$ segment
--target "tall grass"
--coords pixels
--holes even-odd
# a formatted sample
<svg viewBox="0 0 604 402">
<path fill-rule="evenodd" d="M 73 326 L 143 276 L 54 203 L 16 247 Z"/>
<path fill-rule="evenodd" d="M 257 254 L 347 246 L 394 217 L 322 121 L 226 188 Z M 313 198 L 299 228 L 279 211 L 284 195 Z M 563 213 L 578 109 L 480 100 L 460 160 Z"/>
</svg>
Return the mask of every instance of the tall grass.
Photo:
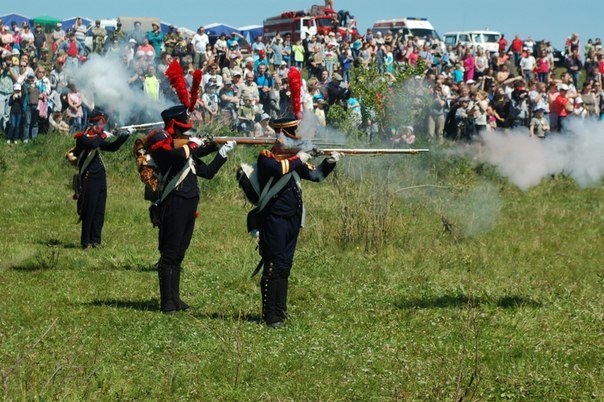
<svg viewBox="0 0 604 402">
<path fill-rule="evenodd" d="M 182 292 L 193 311 L 168 318 L 158 312 L 156 231 L 150 227 L 135 166 L 128 149 L 106 156 L 109 192 L 103 247 L 84 254 L 78 247 L 79 231 L 68 181 L 73 171 L 62 159 L 72 140 L 54 134 L 26 146 L 0 146 L 0 278 L 4 284 L 0 304 L 0 396 L 7 400 L 559 400 L 603 400 L 604 269 L 601 242 L 604 226 L 603 188 L 580 190 L 569 178 L 555 177 L 524 193 L 497 176 L 490 167 L 438 153 L 413 158 L 344 160 L 323 184 L 304 183 L 304 194 L 308 213 L 307 226 L 302 230 L 290 283 L 290 319 L 284 331 L 270 331 L 258 323 L 260 299 L 257 280 L 248 278 L 258 260 L 255 241 L 245 234 L 246 205 L 234 181 L 237 163 L 254 159 L 257 150 L 240 146 L 214 181 L 201 181 L 200 217 L 184 265 Z"/>
</svg>

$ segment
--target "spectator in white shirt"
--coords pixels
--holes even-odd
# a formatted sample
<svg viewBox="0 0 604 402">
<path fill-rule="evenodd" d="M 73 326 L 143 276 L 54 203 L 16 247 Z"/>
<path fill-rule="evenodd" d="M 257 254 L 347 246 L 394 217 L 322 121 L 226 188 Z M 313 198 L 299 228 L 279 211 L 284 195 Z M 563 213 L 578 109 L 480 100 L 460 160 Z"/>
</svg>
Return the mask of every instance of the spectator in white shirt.
<svg viewBox="0 0 604 402">
<path fill-rule="evenodd" d="M 193 62 L 194 68 L 201 68 L 205 60 L 206 52 L 206 47 L 209 43 L 209 36 L 205 33 L 205 29 L 202 25 L 197 29 L 197 33 L 193 37 L 191 41 L 195 52 Z"/>
</svg>

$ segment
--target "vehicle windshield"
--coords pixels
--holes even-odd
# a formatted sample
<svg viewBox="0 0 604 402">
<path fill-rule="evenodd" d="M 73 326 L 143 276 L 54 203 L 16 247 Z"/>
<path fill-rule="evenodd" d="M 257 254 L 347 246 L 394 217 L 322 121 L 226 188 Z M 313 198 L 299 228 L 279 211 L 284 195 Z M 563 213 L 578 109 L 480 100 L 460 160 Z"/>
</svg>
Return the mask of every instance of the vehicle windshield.
<svg viewBox="0 0 604 402">
<path fill-rule="evenodd" d="M 320 27 L 330 27 L 332 26 L 332 22 L 331 18 L 318 18 L 317 20 L 316 18 L 317 24 Z"/>
<path fill-rule="evenodd" d="M 489 33 L 487 34 L 483 34 L 484 40 L 485 42 L 494 43 L 499 41 L 501 35 L 499 34 L 493 34 Z"/>
<path fill-rule="evenodd" d="M 444 41 L 445 45 L 449 45 L 454 46 L 457 44 L 457 38 L 454 34 L 453 36 L 446 36 L 444 37 Z"/>
<path fill-rule="evenodd" d="M 475 43 L 482 43 L 483 41 L 482 34 L 476 33 L 472 34 L 471 33 L 472 41 Z"/>
<path fill-rule="evenodd" d="M 373 34 L 377 34 L 379 32 L 381 33 L 384 38 L 389 32 L 393 35 L 395 35 L 399 29 L 391 28 L 375 28 L 373 29 L 372 30 Z M 404 36 L 408 34 L 408 31 L 405 27 L 404 29 L 400 29 L 402 35 Z"/>
<path fill-rule="evenodd" d="M 421 29 L 417 28 L 419 29 L 411 29 L 411 33 L 414 37 L 416 36 L 420 38 L 426 38 L 429 36 L 440 39 L 438 35 L 435 30 L 425 29 Z"/>
</svg>

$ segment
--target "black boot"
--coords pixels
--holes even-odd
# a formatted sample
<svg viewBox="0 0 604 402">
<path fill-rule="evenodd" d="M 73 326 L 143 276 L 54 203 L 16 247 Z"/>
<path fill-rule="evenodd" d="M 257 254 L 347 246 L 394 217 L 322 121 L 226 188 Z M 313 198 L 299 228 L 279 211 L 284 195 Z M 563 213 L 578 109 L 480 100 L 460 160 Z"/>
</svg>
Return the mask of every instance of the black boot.
<svg viewBox="0 0 604 402">
<path fill-rule="evenodd" d="M 262 307 L 261 314 L 261 322 L 266 323 L 267 321 L 267 314 L 268 310 L 267 301 L 268 277 L 267 276 L 263 274 L 261 278 L 260 284 L 261 298 L 261 309 Z"/>
<path fill-rule="evenodd" d="M 287 317 L 287 304 L 288 282 L 288 276 L 285 277 L 278 277 L 276 281 L 277 283 L 276 288 L 276 313 L 280 320 L 284 322 Z"/>
<path fill-rule="evenodd" d="M 278 312 L 279 278 L 276 277 L 275 269 L 272 263 L 269 263 L 265 265 L 261 282 L 262 304 L 262 319 L 268 326 L 277 328 L 283 326 L 283 320 Z"/>
<path fill-rule="evenodd" d="M 189 305 L 180 299 L 180 279 L 181 267 L 172 267 L 172 276 L 171 280 L 172 296 L 173 300 L 176 306 L 176 309 L 184 311 L 190 309 Z"/>
<path fill-rule="evenodd" d="M 165 265 L 160 262 L 158 265 L 158 271 L 160 291 L 160 308 L 161 312 L 171 314 L 175 313 L 177 309 L 175 303 L 173 302 L 172 289 L 172 266 Z"/>
</svg>

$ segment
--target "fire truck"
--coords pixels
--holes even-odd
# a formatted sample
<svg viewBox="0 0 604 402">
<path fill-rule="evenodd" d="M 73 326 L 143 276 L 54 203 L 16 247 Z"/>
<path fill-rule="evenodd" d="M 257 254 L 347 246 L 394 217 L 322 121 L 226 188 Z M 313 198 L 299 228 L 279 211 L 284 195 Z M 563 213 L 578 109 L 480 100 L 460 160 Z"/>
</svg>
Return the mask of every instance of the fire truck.
<svg viewBox="0 0 604 402">
<path fill-rule="evenodd" d="M 336 25 L 333 17 L 337 17 L 337 13 L 331 8 L 326 8 L 322 6 L 315 5 L 309 10 L 284 12 L 279 15 L 268 18 L 263 22 L 263 34 L 265 38 L 270 39 L 274 37 L 278 32 L 282 36 L 290 33 L 292 41 L 295 41 L 319 34 L 326 35 L 333 31 L 336 26 L 338 31 L 343 37 L 348 33 L 355 35 L 358 33 L 356 28 L 349 28 Z"/>
</svg>

